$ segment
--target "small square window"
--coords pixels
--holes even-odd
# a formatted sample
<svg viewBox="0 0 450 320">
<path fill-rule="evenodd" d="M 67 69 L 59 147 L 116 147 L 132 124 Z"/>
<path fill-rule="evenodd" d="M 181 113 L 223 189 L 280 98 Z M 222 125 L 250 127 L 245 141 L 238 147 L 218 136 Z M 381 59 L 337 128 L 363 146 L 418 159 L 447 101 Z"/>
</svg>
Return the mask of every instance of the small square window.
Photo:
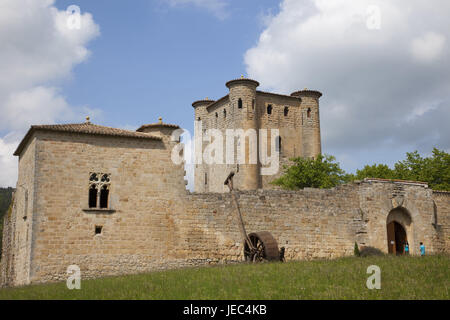
<svg viewBox="0 0 450 320">
<path fill-rule="evenodd" d="M 103 226 L 95 226 L 95 233 L 96 235 L 101 234 L 102 234 L 102 232 Z"/>
</svg>

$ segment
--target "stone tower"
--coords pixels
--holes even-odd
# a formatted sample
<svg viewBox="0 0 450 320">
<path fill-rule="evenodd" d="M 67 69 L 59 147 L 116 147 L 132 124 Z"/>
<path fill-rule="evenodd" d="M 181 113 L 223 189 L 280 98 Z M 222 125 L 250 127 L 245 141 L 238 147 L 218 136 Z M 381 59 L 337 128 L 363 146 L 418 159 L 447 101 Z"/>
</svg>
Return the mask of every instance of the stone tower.
<svg viewBox="0 0 450 320">
<path fill-rule="evenodd" d="M 303 145 L 303 153 L 304 157 L 314 157 L 321 153 L 321 139 L 320 128 L 319 105 L 319 99 L 322 95 L 319 91 L 310 90 L 306 89 L 292 93 L 291 96 L 299 98 L 303 107 L 302 112 L 302 117 L 303 121 L 302 125 Z"/>
<path fill-rule="evenodd" d="M 228 190 L 222 183 L 231 170 L 235 172 L 235 187 L 242 190 L 269 189 L 275 187 L 269 183 L 281 175 L 282 165 L 287 163 L 292 157 L 315 157 L 321 153 L 321 144 L 319 110 L 319 99 L 322 94 L 317 91 L 304 89 L 288 95 L 271 93 L 257 90 L 259 83 L 253 79 L 242 78 L 231 80 L 226 83 L 229 93 L 216 101 L 207 99 L 194 102 L 195 116 L 196 123 L 201 122 L 201 130 L 196 130 L 196 148 L 201 149 L 203 154 L 208 154 L 208 144 L 213 142 L 204 136 L 213 130 L 220 131 L 223 136 L 222 146 L 223 154 L 219 157 L 223 162 L 206 163 L 204 162 L 195 164 L 194 187 L 196 192 L 223 192 Z M 264 173 L 267 164 L 263 164 L 260 154 L 260 144 L 267 138 L 267 156 L 275 155 L 273 148 L 279 151 L 279 164 L 275 173 L 268 175 Z M 227 150 L 231 145 L 234 151 L 232 164 L 227 157 Z M 241 147 L 245 154 L 245 162 L 236 155 Z M 230 129 L 234 131 L 231 142 L 227 140 Z M 197 146 L 200 140 L 204 142 Z M 276 140 L 276 145 L 271 144 Z"/>
<path fill-rule="evenodd" d="M 256 143 L 258 140 L 258 128 L 257 115 L 255 106 L 256 102 L 256 89 L 259 85 L 258 81 L 242 78 L 240 79 L 232 80 L 227 82 L 226 85 L 229 89 L 229 100 L 232 107 L 231 110 L 236 113 L 234 124 L 234 129 L 238 129 L 242 128 L 245 131 L 250 130 L 254 130 L 256 137 Z M 245 142 L 245 163 L 240 164 L 240 188 L 244 190 L 254 190 L 260 188 L 260 174 L 258 161 L 257 146 L 254 151 L 256 154 L 256 159 L 250 154 L 250 137 Z M 239 143 L 244 143 L 244 141 L 240 141 Z M 254 164 L 252 160 L 256 160 Z"/>
<path fill-rule="evenodd" d="M 207 107 L 215 102 L 214 100 L 210 100 L 206 98 L 207 99 L 195 101 L 192 105 L 194 109 L 195 115 L 196 126 L 203 122 L 203 121 L 207 119 L 208 112 Z M 206 184 L 200 182 L 205 179 L 207 179 L 207 168 L 203 164 L 195 165 L 194 176 L 194 181 L 197 181 L 197 184 L 198 192 L 203 192 L 207 191 Z M 195 143 L 194 148 L 203 148 L 200 156 L 204 153 L 205 148 L 204 144 L 200 145 L 199 143 Z M 196 127 L 195 130 L 206 130 L 206 128 Z M 203 133 L 203 131 L 195 132 L 196 136 Z"/>
</svg>

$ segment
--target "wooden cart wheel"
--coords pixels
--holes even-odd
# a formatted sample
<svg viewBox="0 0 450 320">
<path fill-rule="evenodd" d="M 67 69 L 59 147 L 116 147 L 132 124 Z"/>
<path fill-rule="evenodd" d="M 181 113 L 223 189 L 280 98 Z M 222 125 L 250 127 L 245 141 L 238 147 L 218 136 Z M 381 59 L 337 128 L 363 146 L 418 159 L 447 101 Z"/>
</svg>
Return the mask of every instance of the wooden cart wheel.
<svg viewBox="0 0 450 320">
<path fill-rule="evenodd" d="M 252 253 L 246 242 L 244 245 L 244 256 L 246 261 L 252 262 L 275 261 L 279 261 L 279 253 L 278 246 L 276 241 L 270 233 L 266 231 L 261 231 L 263 232 L 252 233 L 248 235 L 249 238 L 253 246 L 256 250 Z"/>
</svg>

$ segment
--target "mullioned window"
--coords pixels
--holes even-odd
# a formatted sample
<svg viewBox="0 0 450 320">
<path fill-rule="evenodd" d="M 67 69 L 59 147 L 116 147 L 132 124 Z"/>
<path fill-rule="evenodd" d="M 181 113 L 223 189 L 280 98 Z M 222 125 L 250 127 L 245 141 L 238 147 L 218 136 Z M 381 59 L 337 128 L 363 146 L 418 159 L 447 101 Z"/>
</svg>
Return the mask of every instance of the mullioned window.
<svg viewBox="0 0 450 320">
<path fill-rule="evenodd" d="M 89 208 L 96 208 L 105 209 L 109 208 L 109 194 L 111 181 L 110 174 L 102 173 L 90 173 L 89 184 Z"/>
</svg>

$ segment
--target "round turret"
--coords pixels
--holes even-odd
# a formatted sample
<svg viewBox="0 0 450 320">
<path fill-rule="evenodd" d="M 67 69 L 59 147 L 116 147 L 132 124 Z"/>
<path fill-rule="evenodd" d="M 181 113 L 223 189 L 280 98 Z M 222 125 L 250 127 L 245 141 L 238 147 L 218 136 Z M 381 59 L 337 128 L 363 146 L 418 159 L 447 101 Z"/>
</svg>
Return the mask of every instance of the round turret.
<svg viewBox="0 0 450 320">
<path fill-rule="evenodd" d="M 192 103 L 192 107 L 194 108 L 195 112 L 195 119 L 196 121 L 200 121 L 204 119 L 205 116 L 206 118 L 207 112 L 207 107 L 215 102 L 214 100 L 211 100 L 207 98 L 200 100 L 198 100 Z"/>
<path fill-rule="evenodd" d="M 291 96 L 300 98 L 303 97 L 309 97 L 319 99 L 322 95 L 322 93 L 318 91 L 314 90 L 308 90 L 306 87 L 304 90 L 296 91 L 292 93 L 291 92 Z"/>
<path fill-rule="evenodd" d="M 207 106 L 215 102 L 215 100 L 211 100 L 207 98 L 200 100 L 198 100 L 192 103 L 192 107 L 196 108 L 198 107 Z"/>
<path fill-rule="evenodd" d="M 245 78 L 242 76 L 241 78 L 228 81 L 226 84 L 226 86 L 230 89 L 234 86 L 253 86 L 255 89 L 260 85 L 258 81 L 246 78 Z"/>
<path fill-rule="evenodd" d="M 163 138 L 169 138 L 175 130 L 179 129 L 181 128 L 177 125 L 165 123 L 163 122 L 161 117 L 160 116 L 157 123 L 145 124 L 136 130 L 138 132 L 147 133 Z"/>
<path fill-rule="evenodd" d="M 243 129 L 245 133 L 249 130 L 254 130 L 256 135 L 258 134 L 258 128 L 256 106 L 256 88 L 260 85 L 257 81 L 245 78 L 243 76 L 239 79 L 235 79 L 227 82 L 226 85 L 229 89 L 229 98 L 231 110 L 234 114 L 233 116 L 235 129 Z M 237 178 L 242 182 L 240 186 L 241 190 L 254 190 L 260 188 L 260 167 L 258 161 L 258 153 L 257 146 L 250 148 L 250 143 L 245 143 L 245 163 L 240 165 L 240 170 Z"/>
<path fill-rule="evenodd" d="M 319 99 L 322 95 L 320 91 L 306 89 L 298 91 L 292 93 L 291 96 L 301 99 L 302 125 L 303 147 L 303 156 L 306 157 L 314 158 L 321 153 L 320 123 L 319 108 Z"/>
</svg>

